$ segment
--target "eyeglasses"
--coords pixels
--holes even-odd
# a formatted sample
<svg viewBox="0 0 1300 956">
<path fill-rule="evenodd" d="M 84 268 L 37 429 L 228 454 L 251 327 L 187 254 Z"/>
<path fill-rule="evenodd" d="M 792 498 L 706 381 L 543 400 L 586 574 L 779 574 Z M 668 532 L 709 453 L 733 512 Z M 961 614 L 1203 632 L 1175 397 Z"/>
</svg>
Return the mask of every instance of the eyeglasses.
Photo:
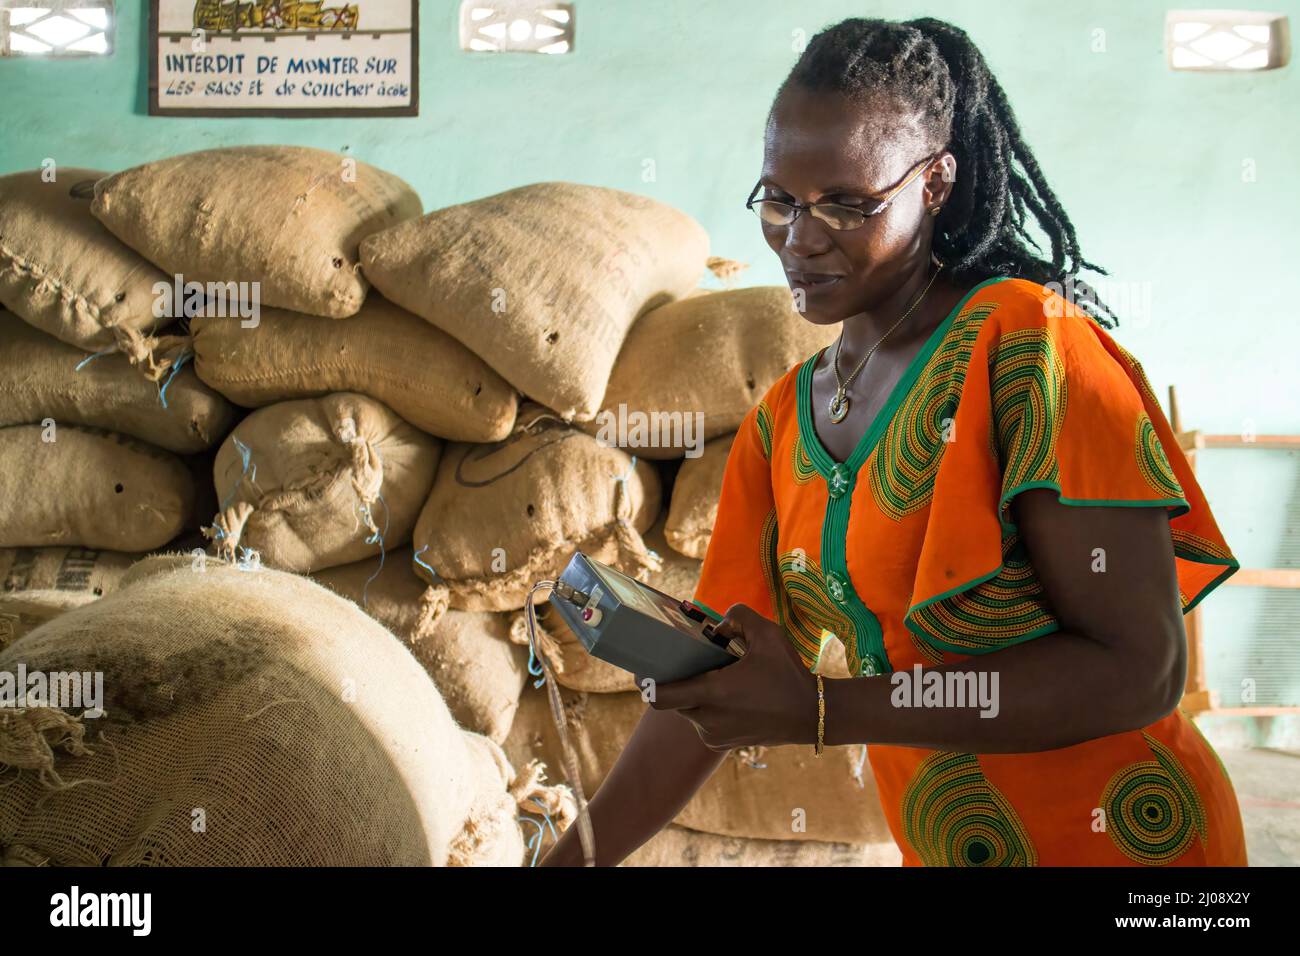
<svg viewBox="0 0 1300 956">
<path fill-rule="evenodd" d="M 763 183 L 757 182 L 745 206 L 754 211 L 765 225 L 790 226 L 804 210 L 836 230 L 851 230 L 863 226 L 868 218 L 882 213 L 900 192 L 922 172 L 934 160 L 933 156 L 925 160 L 911 171 L 902 182 L 887 192 L 885 196 L 874 200 L 874 205 L 850 206 L 833 203 L 820 203 L 806 204 L 769 199 L 755 199 Z"/>
</svg>

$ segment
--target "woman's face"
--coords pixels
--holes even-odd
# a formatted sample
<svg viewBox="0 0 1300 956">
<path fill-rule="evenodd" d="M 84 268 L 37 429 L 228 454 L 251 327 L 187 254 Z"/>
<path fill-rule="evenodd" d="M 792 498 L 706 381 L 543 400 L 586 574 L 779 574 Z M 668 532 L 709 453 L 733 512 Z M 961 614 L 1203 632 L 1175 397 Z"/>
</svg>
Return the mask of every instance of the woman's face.
<svg viewBox="0 0 1300 956">
<path fill-rule="evenodd" d="M 759 198 L 871 206 L 914 171 L 932 152 L 915 120 L 884 100 L 860 104 L 833 93 L 807 91 L 794 86 L 782 94 L 775 106 L 767 130 Z M 880 305 L 898 293 L 899 288 L 929 261 L 933 221 L 927 209 L 945 200 L 950 186 L 942 170 L 955 170 L 955 159 L 946 152 L 896 195 L 889 207 L 854 230 L 836 230 L 803 210 L 791 226 L 762 225 L 766 240 L 781 261 L 794 296 L 805 317 L 816 324 L 830 324 Z"/>
</svg>

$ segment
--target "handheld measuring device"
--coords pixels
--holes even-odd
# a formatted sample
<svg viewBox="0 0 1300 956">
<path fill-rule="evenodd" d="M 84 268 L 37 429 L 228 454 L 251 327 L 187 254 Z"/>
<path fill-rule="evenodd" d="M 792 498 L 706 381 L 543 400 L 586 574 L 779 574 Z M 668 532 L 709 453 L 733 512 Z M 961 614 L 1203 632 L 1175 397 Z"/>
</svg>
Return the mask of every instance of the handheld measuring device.
<svg viewBox="0 0 1300 956">
<path fill-rule="evenodd" d="M 591 655 L 637 675 L 668 683 L 734 663 L 745 652 L 741 642 L 718 634 L 709 616 L 689 600 L 679 600 L 579 552 L 573 556 L 550 594 L 549 601 Z"/>
</svg>

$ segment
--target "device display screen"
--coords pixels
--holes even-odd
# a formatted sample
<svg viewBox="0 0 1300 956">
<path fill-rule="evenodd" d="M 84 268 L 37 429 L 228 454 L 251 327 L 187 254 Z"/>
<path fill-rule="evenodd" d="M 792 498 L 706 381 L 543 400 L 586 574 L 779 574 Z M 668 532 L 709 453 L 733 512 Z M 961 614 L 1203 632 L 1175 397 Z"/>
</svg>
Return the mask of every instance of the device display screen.
<svg viewBox="0 0 1300 956">
<path fill-rule="evenodd" d="M 673 627 L 693 634 L 696 630 L 696 624 L 682 612 L 676 602 L 643 584 L 607 566 L 600 566 L 600 574 L 620 602 L 629 607 L 657 618 Z"/>
</svg>

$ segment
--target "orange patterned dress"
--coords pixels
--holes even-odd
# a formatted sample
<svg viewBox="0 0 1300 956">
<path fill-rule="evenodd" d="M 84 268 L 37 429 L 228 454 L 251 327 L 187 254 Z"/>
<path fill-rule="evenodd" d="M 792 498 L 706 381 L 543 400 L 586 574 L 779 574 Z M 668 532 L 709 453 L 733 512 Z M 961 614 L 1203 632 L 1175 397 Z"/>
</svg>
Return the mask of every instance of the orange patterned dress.
<svg viewBox="0 0 1300 956">
<path fill-rule="evenodd" d="M 847 461 L 838 463 L 823 448 L 813 426 L 811 384 L 817 354 L 789 370 L 745 417 L 728 457 L 717 518 L 693 601 L 715 619 L 734 602 L 748 605 L 785 628 L 807 667 L 814 668 L 828 640 L 842 639 L 851 671 L 862 679 L 988 654 L 1060 629 L 1011 518 L 1010 500 L 1026 488 L 1052 488 L 1064 504 L 1165 507 L 1168 512 L 1184 614 L 1238 568 L 1139 363 L 1098 325 L 1038 283 L 1002 277 L 977 285 L 930 336 Z M 875 745 L 867 747 L 883 808 L 906 865 L 1246 865 L 1245 845 L 1237 801 L 1224 767 L 1190 718 L 1177 711 L 1147 727 L 1051 751 L 1022 754 L 982 754 Z"/>
</svg>

